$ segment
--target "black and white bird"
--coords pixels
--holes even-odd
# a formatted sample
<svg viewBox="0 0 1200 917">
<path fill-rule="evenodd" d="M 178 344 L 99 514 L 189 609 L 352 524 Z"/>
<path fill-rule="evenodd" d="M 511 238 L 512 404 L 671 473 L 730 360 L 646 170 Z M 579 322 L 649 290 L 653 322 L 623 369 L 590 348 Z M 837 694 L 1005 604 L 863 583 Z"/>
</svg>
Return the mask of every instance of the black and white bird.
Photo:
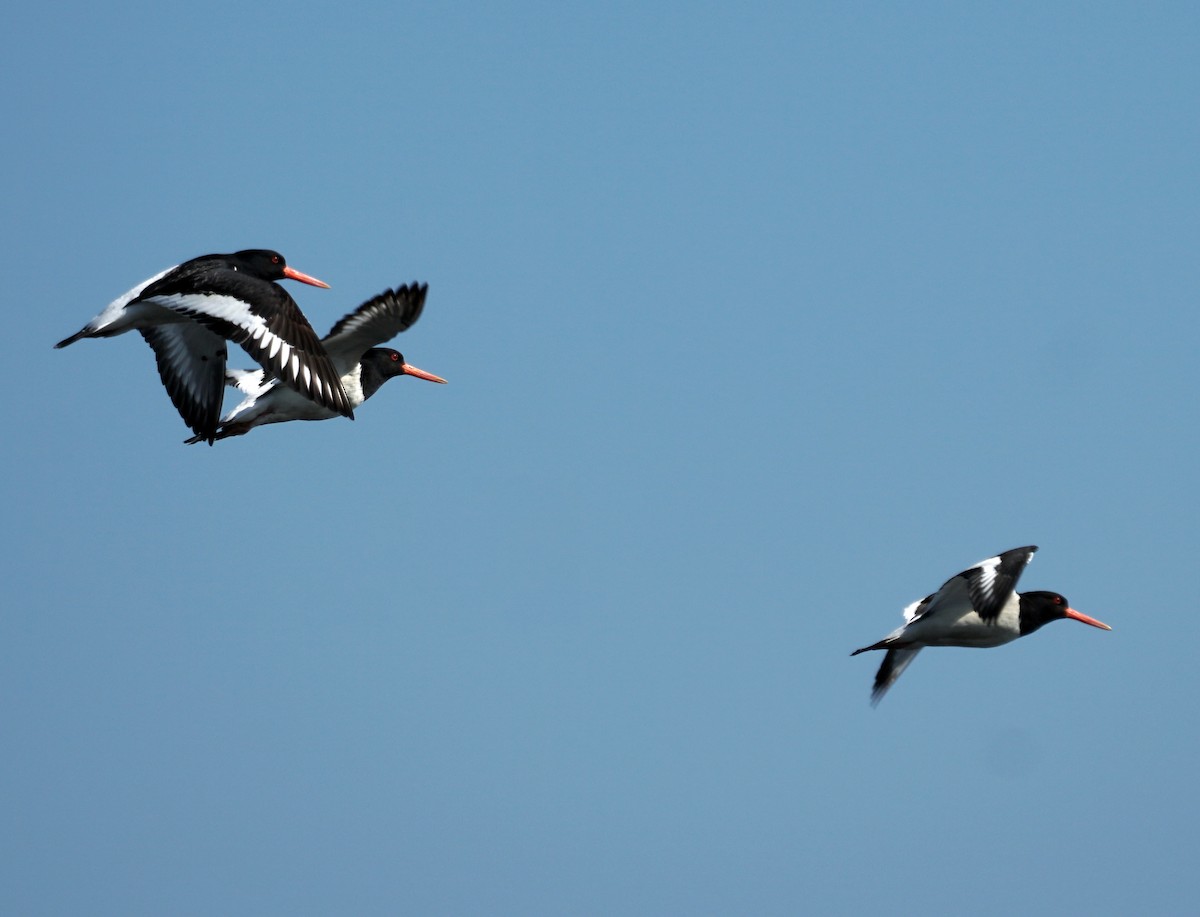
<svg viewBox="0 0 1200 917">
<path fill-rule="evenodd" d="M 904 625 L 877 643 L 855 650 L 852 655 L 874 650 L 885 650 L 886 654 L 873 682 L 872 703 L 877 704 L 923 647 L 930 646 L 996 647 L 1032 633 L 1051 621 L 1068 618 L 1109 631 L 1110 626 L 1070 608 L 1065 596 L 1054 592 L 1038 591 L 1015 593 L 1015 586 L 1021 574 L 1037 550 L 1035 545 L 1010 550 L 982 561 L 950 579 L 936 592 L 904 608 Z"/>
<path fill-rule="evenodd" d="M 334 414 L 353 418 L 353 410 L 336 371 L 312 327 L 290 295 L 274 281 L 287 278 L 323 288 L 329 285 L 289 267 L 281 254 L 268 250 L 245 250 L 234 253 L 206 255 L 166 269 L 118 297 L 78 332 L 54 345 L 61 349 L 83 338 L 111 337 L 137 329 L 154 350 L 160 376 L 177 410 L 199 439 L 212 442 L 219 422 L 227 356 L 226 339 L 240 345 L 269 374 Z"/>
<path fill-rule="evenodd" d="M 423 311 L 429 285 L 414 283 L 385 291 L 364 303 L 337 322 L 321 342 L 341 377 L 341 383 L 352 407 L 356 408 L 373 395 L 389 379 L 404 375 L 444 384 L 446 380 L 407 363 L 402 354 L 392 349 L 373 346 L 388 340 L 412 326 Z M 279 385 L 277 380 L 265 377 L 261 370 L 251 371 L 230 370 L 226 372 L 226 382 L 241 391 L 247 397 L 222 419 L 215 435 L 216 440 L 241 435 L 260 425 L 298 420 L 325 420 L 337 416 L 334 412 Z M 200 442 L 203 437 L 197 436 L 184 441 L 188 443 Z"/>
</svg>

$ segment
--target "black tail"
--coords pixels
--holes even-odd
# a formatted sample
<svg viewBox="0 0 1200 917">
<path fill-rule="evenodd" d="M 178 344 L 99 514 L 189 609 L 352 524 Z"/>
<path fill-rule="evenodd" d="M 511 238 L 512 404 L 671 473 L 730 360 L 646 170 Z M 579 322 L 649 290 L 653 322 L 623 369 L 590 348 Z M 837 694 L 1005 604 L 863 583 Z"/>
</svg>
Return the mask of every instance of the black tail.
<svg viewBox="0 0 1200 917">
<path fill-rule="evenodd" d="M 210 446 L 216 441 L 231 437 L 245 435 L 255 426 L 244 422 L 233 422 L 219 426 L 210 438 L 201 433 L 182 441 L 186 444 L 194 444 L 207 441 Z"/>
<path fill-rule="evenodd" d="M 88 336 L 88 328 L 85 327 L 78 332 L 62 340 L 54 345 L 54 349 L 60 349 L 65 347 L 84 337 Z"/>
<path fill-rule="evenodd" d="M 850 654 L 852 656 L 865 652 L 876 650 L 884 650 L 892 648 L 893 644 L 886 639 L 878 642 L 872 645 L 857 649 Z"/>
</svg>

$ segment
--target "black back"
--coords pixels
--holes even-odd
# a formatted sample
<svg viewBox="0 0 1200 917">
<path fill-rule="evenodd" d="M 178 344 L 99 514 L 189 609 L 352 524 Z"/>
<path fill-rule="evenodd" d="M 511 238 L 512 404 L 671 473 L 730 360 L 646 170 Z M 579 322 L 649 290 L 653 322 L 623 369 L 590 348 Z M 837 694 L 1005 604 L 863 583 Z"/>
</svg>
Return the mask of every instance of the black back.
<svg viewBox="0 0 1200 917">
<path fill-rule="evenodd" d="M 247 303 L 251 310 L 263 316 L 296 305 L 288 292 L 273 282 L 284 278 L 285 259 L 279 253 L 269 250 L 245 250 L 230 254 L 213 254 L 199 257 L 180 264 L 177 268 L 144 289 L 137 299 L 144 300 L 161 295 L 206 293 L 232 296 Z"/>
</svg>

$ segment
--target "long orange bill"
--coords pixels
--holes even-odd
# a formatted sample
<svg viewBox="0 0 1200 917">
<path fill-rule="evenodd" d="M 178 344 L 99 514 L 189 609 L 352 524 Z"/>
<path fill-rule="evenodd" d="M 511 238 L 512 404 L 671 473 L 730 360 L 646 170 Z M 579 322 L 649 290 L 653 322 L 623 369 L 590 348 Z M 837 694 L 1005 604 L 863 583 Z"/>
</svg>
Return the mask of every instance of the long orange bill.
<svg viewBox="0 0 1200 917">
<path fill-rule="evenodd" d="M 1065 612 L 1066 617 L 1070 618 L 1095 627 L 1107 630 L 1113 630 L 1110 626 L 1100 621 L 1068 607 Z"/>
<path fill-rule="evenodd" d="M 315 278 L 298 271 L 289 266 L 283 268 L 284 276 L 297 281 L 322 288 L 329 288 L 328 284 Z"/>
<path fill-rule="evenodd" d="M 446 384 L 447 380 L 408 364 L 404 363 L 401 367 L 402 373 L 433 382 Z"/>
</svg>

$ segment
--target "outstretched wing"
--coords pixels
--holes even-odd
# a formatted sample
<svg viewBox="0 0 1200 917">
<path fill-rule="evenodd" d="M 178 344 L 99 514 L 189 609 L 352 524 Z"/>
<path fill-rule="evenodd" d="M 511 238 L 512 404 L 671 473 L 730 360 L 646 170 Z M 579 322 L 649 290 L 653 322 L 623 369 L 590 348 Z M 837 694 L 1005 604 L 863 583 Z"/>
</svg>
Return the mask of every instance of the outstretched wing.
<svg viewBox="0 0 1200 917">
<path fill-rule="evenodd" d="M 220 417 L 227 352 L 225 340 L 201 325 L 191 322 L 180 322 L 139 329 L 141 334 L 154 351 L 159 374 L 168 394 L 183 420 L 196 435 L 197 441 L 204 440 L 212 444 Z"/>
<path fill-rule="evenodd" d="M 308 323 L 298 309 L 283 309 L 263 315 L 247 309 L 245 301 L 235 297 L 212 293 L 176 293 L 151 296 L 146 301 L 161 305 L 202 324 L 241 347 L 267 371 L 307 398 L 344 416 L 353 417 L 353 411 L 341 385 L 340 377 Z"/>
<path fill-rule="evenodd" d="M 389 289 L 367 301 L 338 321 L 321 342 L 339 370 L 343 375 L 351 370 L 362 358 L 366 351 L 387 341 L 411 327 L 419 318 L 423 310 L 429 285 L 413 283 L 393 289 Z"/>
<path fill-rule="evenodd" d="M 1036 545 L 1011 550 L 985 560 L 947 580 L 937 592 L 907 606 L 904 610 L 905 625 L 876 644 L 856 650 L 854 654 L 875 649 L 887 649 L 886 655 L 876 675 L 871 695 L 872 705 L 877 704 L 913 660 L 922 647 L 921 641 L 939 630 L 943 623 L 952 623 L 974 610 L 985 623 L 996 620 L 1015 589 L 1017 581 L 1036 550 Z M 889 648 L 891 644 L 905 642 L 918 644 Z"/>
<path fill-rule="evenodd" d="M 887 651 L 875 678 L 872 690 L 871 699 L 872 706 L 877 705 L 886 693 L 917 655 L 922 647 L 891 649 Z"/>
<path fill-rule="evenodd" d="M 1007 551 L 983 561 L 959 575 L 965 580 L 973 608 L 985 622 L 994 621 L 1016 588 L 1017 581 L 1037 550 L 1037 546 L 1026 546 Z"/>
<path fill-rule="evenodd" d="M 1036 551 L 1035 545 L 1010 550 L 984 560 L 947 580 L 936 593 L 905 609 L 906 624 L 949 612 L 951 617 L 956 618 L 973 608 L 984 622 L 995 621 L 1015 589 L 1018 579 Z"/>
</svg>

